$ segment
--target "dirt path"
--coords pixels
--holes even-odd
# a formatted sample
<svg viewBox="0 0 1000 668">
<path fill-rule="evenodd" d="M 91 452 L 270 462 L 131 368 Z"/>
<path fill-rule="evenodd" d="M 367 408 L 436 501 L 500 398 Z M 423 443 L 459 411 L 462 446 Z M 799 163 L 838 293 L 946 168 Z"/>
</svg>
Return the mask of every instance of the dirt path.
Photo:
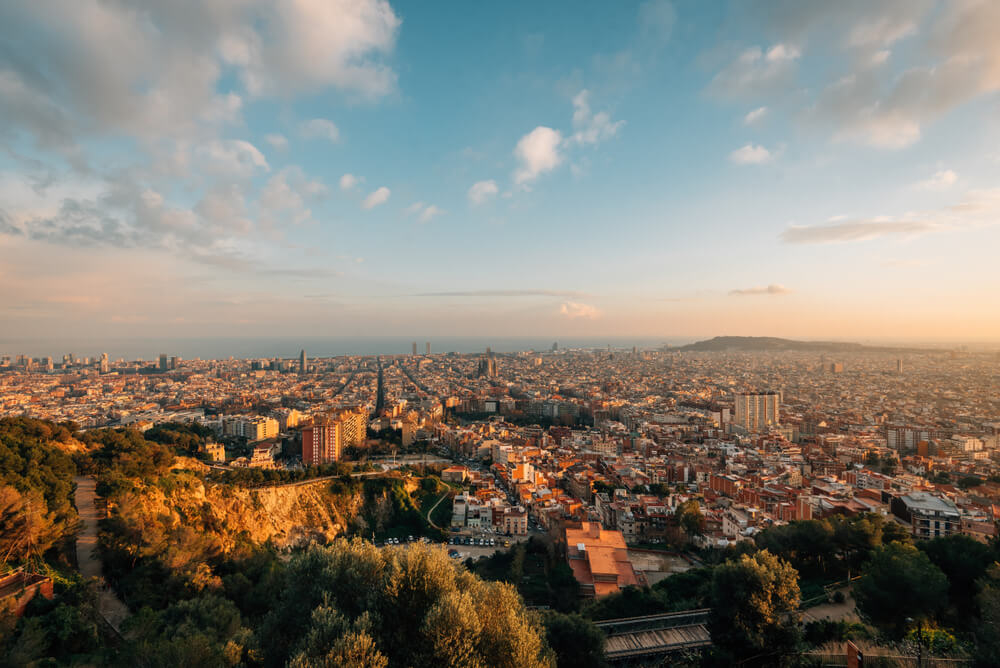
<svg viewBox="0 0 1000 668">
<path fill-rule="evenodd" d="M 429 524 L 434 528 L 442 531 L 445 530 L 436 525 L 433 521 L 431 517 L 433 512 L 436 508 L 442 501 L 449 496 L 449 492 L 445 492 L 438 500 L 427 512 L 427 519 Z"/>
<path fill-rule="evenodd" d="M 818 621 L 823 620 L 857 622 L 861 621 L 855 607 L 855 602 L 852 595 L 851 588 L 847 587 L 839 589 L 844 595 L 845 599 L 843 603 L 827 603 L 807 609 L 803 611 L 803 621 Z"/>
<path fill-rule="evenodd" d="M 98 513 L 95 505 L 96 493 L 96 481 L 93 477 L 75 477 L 76 488 L 75 502 L 81 522 L 76 539 L 76 546 L 78 567 L 82 575 L 87 579 L 95 578 L 98 597 L 98 608 L 100 613 L 113 628 L 120 633 L 122 623 L 130 614 L 127 608 L 107 584 L 102 575 L 102 567 L 97 546 L 98 522 Z"/>
</svg>

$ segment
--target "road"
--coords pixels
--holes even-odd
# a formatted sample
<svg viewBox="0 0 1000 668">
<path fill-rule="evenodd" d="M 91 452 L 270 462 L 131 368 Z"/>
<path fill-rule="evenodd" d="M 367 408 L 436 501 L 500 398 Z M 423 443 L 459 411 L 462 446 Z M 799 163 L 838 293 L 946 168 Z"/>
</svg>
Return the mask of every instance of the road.
<svg viewBox="0 0 1000 668">
<path fill-rule="evenodd" d="M 88 579 L 96 579 L 97 599 L 99 613 L 117 632 L 121 633 L 121 625 L 129 615 L 129 611 L 103 578 L 102 567 L 97 547 L 98 535 L 98 512 L 95 504 L 96 496 L 96 480 L 91 477 L 78 476 L 74 480 L 76 484 L 75 501 L 80 519 L 80 526 L 76 539 L 76 547 L 78 567 L 82 575 Z"/>
</svg>

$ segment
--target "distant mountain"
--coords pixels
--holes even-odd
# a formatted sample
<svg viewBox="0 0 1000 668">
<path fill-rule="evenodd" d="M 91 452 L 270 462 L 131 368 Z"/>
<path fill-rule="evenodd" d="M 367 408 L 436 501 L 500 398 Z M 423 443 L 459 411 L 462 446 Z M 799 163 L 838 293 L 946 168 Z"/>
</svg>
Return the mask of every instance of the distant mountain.
<svg viewBox="0 0 1000 668">
<path fill-rule="evenodd" d="M 786 351 L 839 353 L 860 352 L 928 352 L 928 349 L 866 346 L 858 343 L 848 342 L 814 341 L 799 341 L 773 337 L 718 336 L 710 339 L 679 347 L 673 350 L 699 352 L 724 352 L 729 351 L 752 352 L 777 352 Z"/>
</svg>

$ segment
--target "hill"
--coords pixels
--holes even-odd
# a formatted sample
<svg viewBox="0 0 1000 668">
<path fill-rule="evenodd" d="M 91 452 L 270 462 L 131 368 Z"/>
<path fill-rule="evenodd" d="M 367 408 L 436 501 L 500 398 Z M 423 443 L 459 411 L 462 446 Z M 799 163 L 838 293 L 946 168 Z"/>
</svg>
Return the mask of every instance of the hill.
<svg viewBox="0 0 1000 668">
<path fill-rule="evenodd" d="M 930 352 L 926 349 L 895 347 L 869 346 L 852 342 L 814 341 L 800 341 L 774 337 L 718 336 L 710 339 L 679 347 L 674 350 L 697 352 L 783 352 L 787 351 L 806 352 L 848 353 L 867 352 L 895 353 L 908 352 Z"/>
</svg>

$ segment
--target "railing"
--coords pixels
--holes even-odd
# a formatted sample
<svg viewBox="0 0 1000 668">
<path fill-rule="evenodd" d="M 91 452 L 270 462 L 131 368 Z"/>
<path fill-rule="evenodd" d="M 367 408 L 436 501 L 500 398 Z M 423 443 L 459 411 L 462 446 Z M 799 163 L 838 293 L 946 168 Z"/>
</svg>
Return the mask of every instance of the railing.
<svg viewBox="0 0 1000 668">
<path fill-rule="evenodd" d="M 672 613 L 597 621 L 593 623 L 608 636 L 619 635 L 644 631 L 699 625 L 707 623 L 710 608 L 689 610 Z"/>
</svg>

